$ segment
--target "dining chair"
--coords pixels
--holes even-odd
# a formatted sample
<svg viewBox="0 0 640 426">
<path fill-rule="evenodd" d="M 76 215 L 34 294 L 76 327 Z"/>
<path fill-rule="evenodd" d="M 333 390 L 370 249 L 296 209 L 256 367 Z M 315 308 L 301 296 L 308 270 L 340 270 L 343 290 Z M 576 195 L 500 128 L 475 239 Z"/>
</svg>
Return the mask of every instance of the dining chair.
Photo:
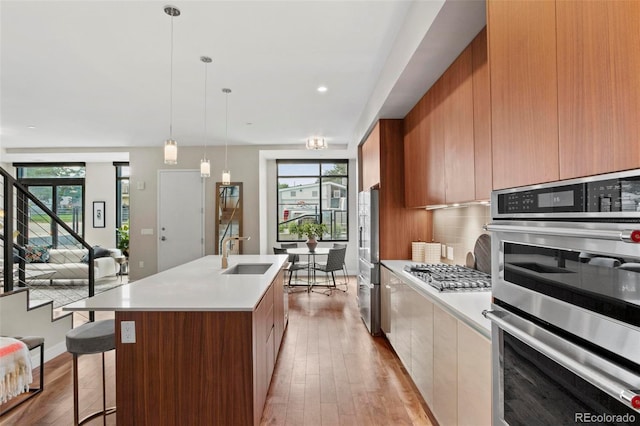
<svg viewBox="0 0 640 426">
<path fill-rule="evenodd" d="M 338 288 L 335 278 L 335 271 L 339 271 L 342 270 L 346 252 L 346 248 L 330 248 L 326 263 L 322 264 L 318 263 L 313 265 L 313 270 L 325 272 L 327 276 L 327 284 L 329 281 L 329 274 L 331 274 L 333 285 L 325 294 L 329 295 L 332 290 L 336 289 L 345 292 L 348 285 L 348 280 L 339 285 L 346 285 L 344 290 Z M 313 291 L 313 283 L 310 287 L 310 291 Z"/>
<path fill-rule="evenodd" d="M 348 282 L 348 275 L 346 266 L 346 262 L 343 261 L 342 269 L 345 281 L 346 282 Z M 346 249 L 347 248 L 347 244 L 345 243 L 334 243 L 333 246 L 333 248 L 342 248 Z M 346 251 L 345 253 L 345 258 L 346 256 Z"/>
<path fill-rule="evenodd" d="M 288 260 L 290 264 L 288 270 L 289 276 L 287 282 L 287 286 L 290 291 L 292 287 L 291 284 L 292 277 L 294 273 L 296 276 L 296 282 L 297 280 L 297 271 L 302 270 L 307 268 L 307 264 L 301 264 L 297 261 L 299 256 L 294 254 L 287 254 L 287 248 L 281 247 L 273 247 L 274 254 L 286 254 L 290 257 Z"/>
</svg>

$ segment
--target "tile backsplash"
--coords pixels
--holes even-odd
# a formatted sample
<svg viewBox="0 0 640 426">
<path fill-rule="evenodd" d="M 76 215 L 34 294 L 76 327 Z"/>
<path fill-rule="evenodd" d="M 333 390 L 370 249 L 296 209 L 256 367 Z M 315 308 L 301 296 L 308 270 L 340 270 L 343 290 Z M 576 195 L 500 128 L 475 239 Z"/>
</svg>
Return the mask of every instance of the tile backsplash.
<svg viewBox="0 0 640 426">
<path fill-rule="evenodd" d="M 485 224 L 489 223 L 491 218 L 490 206 L 484 205 L 474 205 L 465 207 L 433 210 L 433 229 L 434 241 L 445 245 L 453 250 L 453 260 L 449 260 L 445 257 L 441 259 L 442 262 L 463 265 L 466 263 L 466 257 L 468 252 L 473 253 L 475 242 L 478 236 L 486 232 L 482 228 Z"/>
</svg>

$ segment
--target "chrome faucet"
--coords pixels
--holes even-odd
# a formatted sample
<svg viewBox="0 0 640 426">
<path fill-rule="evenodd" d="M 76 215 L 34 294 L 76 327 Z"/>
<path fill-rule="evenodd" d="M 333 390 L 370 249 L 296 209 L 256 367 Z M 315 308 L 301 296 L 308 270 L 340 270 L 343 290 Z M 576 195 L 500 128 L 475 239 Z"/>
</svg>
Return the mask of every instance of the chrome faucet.
<svg viewBox="0 0 640 426">
<path fill-rule="evenodd" d="M 230 249 L 231 244 L 227 244 L 231 241 L 236 240 L 250 240 L 251 237 L 250 237 L 231 236 L 233 237 L 227 237 L 223 239 L 222 244 L 222 258 L 221 267 L 224 269 L 228 268 L 228 249 Z"/>
</svg>

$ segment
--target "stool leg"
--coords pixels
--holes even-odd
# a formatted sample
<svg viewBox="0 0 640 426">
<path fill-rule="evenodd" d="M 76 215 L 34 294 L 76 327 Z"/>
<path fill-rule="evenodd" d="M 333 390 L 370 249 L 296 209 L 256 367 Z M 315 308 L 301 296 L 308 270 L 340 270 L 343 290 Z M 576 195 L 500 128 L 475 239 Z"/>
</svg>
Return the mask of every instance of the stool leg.
<svg viewBox="0 0 640 426">
<path fill-rule="evenodd" d="M 103 425 L 106 426 L 106 417 L 107 413 L 106 406 L 106 384 L 105 363 L 105 354 L 106 353 L 102 352 L 102 378 L 103 410 Z"/>
<path fill-rule="evenodd" d="M 78 355 L 73 353 L 73 376 L 74 384 L 73 382 L 74 390 L 74 426 L 79 426 L 79 416 L 78 393 Z"/>
</svg>

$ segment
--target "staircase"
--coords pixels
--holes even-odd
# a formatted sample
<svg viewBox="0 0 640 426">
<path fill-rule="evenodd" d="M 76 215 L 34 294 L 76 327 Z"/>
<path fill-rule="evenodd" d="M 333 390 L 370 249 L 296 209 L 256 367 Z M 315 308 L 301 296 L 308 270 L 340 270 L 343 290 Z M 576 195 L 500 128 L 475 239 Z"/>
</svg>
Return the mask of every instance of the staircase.
<svg viewBox="0 0 640 426">
<path fill-rule="evenodd" d="M 79 234 L 0 166 L 0 335 L 11 336 L 41 336 L 45 338 L 45 360 L 49 360 L 66 351 L 65 335 L 73 326 L 73 316 L 69 313 L 54 312 L 52 300 L 34 300 L 35 289 L 45 286 L 58 289 L 66 287 L 72 288 L 78 299 L 93 296 L 95 292 L 94 250 Z M 77 272 L 82 253 L 86 254 L 86 265 Z M 53 263 L 54 250 L 60 262 Z M 52 261 L 47 262 L 50 254 Z M 44 250 L 47 258 L 41 254 Z M 93 321 L 93 312 L 89 317 Z"/>
<path fill-rule="evenodd" d="M 0 335 L 9 336 L 41 336 L 45 338 L 45 362 L 58 356 L 66 351 L 65 334 L 73 327 L 73 317 L 71 312 L 55 316 L 52 301 L 29 301 L 29 289 L 19 289 L 12 292 L 0 294 Z M 39 353 L 34 353 L 32 361 L 32 365 L 39 365 Z"/>
</svg>

